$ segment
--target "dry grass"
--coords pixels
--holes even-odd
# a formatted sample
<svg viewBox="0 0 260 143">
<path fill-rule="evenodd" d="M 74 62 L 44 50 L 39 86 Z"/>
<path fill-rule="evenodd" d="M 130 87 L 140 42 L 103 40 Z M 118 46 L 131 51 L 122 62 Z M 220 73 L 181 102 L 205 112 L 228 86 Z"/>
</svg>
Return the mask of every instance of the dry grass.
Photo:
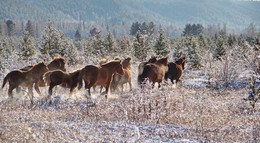
<svg viewBox="0 0 260 143">
<path fill-rule="evenodd" d="M 1 112 L 0 119 L 0 142 L 83 142 L 87 141 L 92 142 L 129 142 L 172 141 L 176 142 L 187 141 L 198 142 L 202 141 L 211 142 L 260 142 L 260 114 L 260 105 L 253 110 L 249 104 L 241 99 L 247 94 L 245 89 L 233 90 L 191 89 L 188 88 L 174 89 L 167 87 L 163 89 L 159 90 L 144 90 L 136 89 L 131 92 L 122 93 L 118 98 L 111 98 L 107 100 L 101 96 L 93 99 L 98 103 L 93 107 L 87 108 L 85 100 L 64 101 L 60 101 L 50 104 L 38 102 L 34 105 L 30 105 L 29 102 L 19 101 L 2 101 L 0 105 Z"/>
</svg>

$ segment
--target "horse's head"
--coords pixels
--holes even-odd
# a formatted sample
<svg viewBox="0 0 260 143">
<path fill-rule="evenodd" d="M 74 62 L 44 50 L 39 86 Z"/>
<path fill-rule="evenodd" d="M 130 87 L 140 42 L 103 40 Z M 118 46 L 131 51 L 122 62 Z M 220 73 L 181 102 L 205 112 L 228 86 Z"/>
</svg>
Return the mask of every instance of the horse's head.
<svg viewBox="0 0 260 143">
<path fill-rule="evenodd" d="M 47 65 L 43 62 L 41 62 L 39 63 L 35 65 L 34 65 L 32 69 L 35 70 L 36 69 L 40 75 L 41 72 L 42 73 L 44 73 L 48 71 L 49 70 Z"/>
<path fill-rule="evenodd" d="M 155 56 L 152 56 L 148 61 L 147 63 L 156 63 L 157 59 Z"/>
<path fill-rule="evenodd" d="M 162 58 L 157 61 L 156 64 L 159 65 L 167 66 L 168 62 L 168 57 L 164 57 L 166 58 Z"/>
<path fill-rule="evenodd" d="M 123 60 L 122 65 L 124 69 L 129 68 L 130 70 L 131 66 L 131 60 L 132 58 L 131 57 L 127 57 L 127 58 Z"/>
<path fill-rule="evenodd" d="M 123 69 L 123 67 L 120 61 L 115 61 L 116 65 L 115 67 L 116 69 L 116 73 L 120 74 L 118 75 L 123 75 L 124 74 Z"/>
<path fill-rule="evenodd" d="M 53 60 L 49 65 L 48 63 L 48 67 L 50 70 L 54 70 L 59 69 L 63 71 L 67 71 L 66 70 L 65 66 L 66 62 L 64 58 L 56 57 L 55 56 Z"/>
<path fill-rule="evenodd" d="M 178 60 L 174 63 L 181 65 L 182 65 L 183 70 L 184 69 L 185 63 L 186 62 L 185 57 L 180 57 L 179 60 Z"/>
</svg>

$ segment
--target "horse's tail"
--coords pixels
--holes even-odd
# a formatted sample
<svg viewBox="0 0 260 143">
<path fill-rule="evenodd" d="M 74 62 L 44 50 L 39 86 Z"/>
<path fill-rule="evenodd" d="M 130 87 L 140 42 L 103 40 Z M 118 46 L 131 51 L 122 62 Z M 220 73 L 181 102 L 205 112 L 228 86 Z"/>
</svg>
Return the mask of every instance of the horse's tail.
<svg viewBox="0 0 260 143">
<path fill-rule="evenodd" d="M 142 74 L 143 73 L 144 65 L 145 67 L 144 63 L 140 63 L 142 64 L 139 64 L 138 69 L 138 76 Z"/>
<path fill-rule="evenodd" d="M 138 83 L 141 84 L 142 84 L 142 83 L 148 76 L 149 71 L 151 70 L 151 66 L 147 65 L 143 68 L 142 74 L 138 75 Z"/>
<path fill-rule="evenodd" d="M 43 80 L 46 85 L 49 85 L 51 81 L 50 80 L 50 76 L 52 72 L 50 71 L 51 72 L 46 72 L 43 76 Z"/>
<path fill-rule="evenodd" d="M 80 72 L 77 80 L 78 80 L 78 89 L 81 89 L 83 85 L 83 80 L 82 82 L 83 78 L 84 70 L 83 68 Z"/>
<path fill-rule="evenodd" d="M 10 77 L 10 73 L 8 73 L 5 77 L 3 81 L 2 87 L 3 89 L 6 83 L 9 79 Z"/>
</svg>

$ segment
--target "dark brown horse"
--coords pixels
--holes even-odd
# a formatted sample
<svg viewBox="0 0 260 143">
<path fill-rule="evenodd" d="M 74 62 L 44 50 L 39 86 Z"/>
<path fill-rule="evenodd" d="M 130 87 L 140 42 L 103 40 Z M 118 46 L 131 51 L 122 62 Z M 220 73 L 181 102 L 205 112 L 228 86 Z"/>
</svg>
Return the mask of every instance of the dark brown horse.
<svg viewBox="0 0 260 143">
<path fill-rule="evenodd" d="M 3 88 L 8 81 L 9 83 L 8 95 L 10 98 L 14 98 L 13 97 L 12 93 L 13 89 L 20 87 L 27 87 L 29 91 L 28 90 L 28 94 L 34 95 L 33 94 L 33 90 L 32 92 L 33 84 L 34 84 L 38 82 L 42 77 L 44 73 L 48 71 L 48 67 L 46 66 L 44 62 L 41 62 L 31 67 L 28 71 L 16 70 L 9 72 L 4 79 L 2 87 Z"/>
<path fill-rule="evenodd" d="M 122 61 L 123 70 L 124 74 L 122 75 L 120 75 L 116 73 L 115 75 L 114 73 L 113 79 L 111 83 L 111 89 L 110 87 L 111 91 L 112 91 L 116 90 L 118 86 L 121 86 L 121 90 L 123 91 L 123 85 L 127 83 L 129 84 L 130 88 L 130 90 L 132 90 L 131 77 L 131 65 L 132 67 L 131 60 L 132 58 L 130 57 L 128 57 Z"/>
<path fill-rule="evenodd" d="M 57 70 L 46 72 L 43 77 L 44 80 L 47 85 L 49 85 L 49 95 L 52 95 L 52 91 L 55 86 L 59 85 L 63 87 L 64 88 L 70 88 L 70 94 L 71 94 L 78 84 L 78 80 L 80 73 L 81 69 L 78 69 L 72 72 L 65 72 L 61 70 Z"/>
<path fill-rule="evenodd" d="M 80 74 L 79 82 L 80 88 L 82 85 L 82 80 L 84 80 L 86 90 L 87 89 L 88 89 L 88 93 L 91 97 L 90 90 L 90 88 L 94 86 L 95 85 L 100 85 L 104 87 L 105 87 L 106 91 L 104 92 L 106 95 L 106 99 L 107 97 L 107 95 L 112 78 L 115 73 L 117 73 L 121 75 L 123 74 L 122 64 L 118 60 L 114 60 L 112 61 L 107 63 L 100 66 L 101 65 L 89 65 L 83 68 Z"/>
<path fill-rule="evenodd" d="M 60 69 L 58 70 L 66 71 L 65 65 L 66 63 L 65 59 L 60 57 L 54 57 L 52 61 L 47 65 L 49 70 L 51 70 L 49 71 Z M 29 69 L 33 67 L 34 66 L 26 66 L 28 67 L 24 67 L 19 70 L 25 71 L 28 71 Z"/>
<path fill-rule="evenodd" d="M 49 71 L 58 70 L 66 71 L 65 65 L 66 63 L 65 59 L 60 57 L 54 57 L 53 59 L 47 66 L 49 70 Z M 41 93 L 39 89 L 39 87 L 43 87 L 46 86 L 45 81 L 44 83 L 43 78 L 41 78 L 34 86 L 35 89 L 40 96 L 41 94 Z M 19 70 L 25 71 L 28 71 L 29 69 L 33 67 L 34 66 L 28 66 L 26 67 L 25 67 Z M 20 90 L 18 86 L 17 91 L 19 91 Z"/>
<path fill-rule="evenodd" d="M 168 60 L 167 56 L 166 58 L 162 58 L 157 61 L 155 62 L 157 63 L 149 63 L 145 65 L 143 70 L 142 75 L 141 73 L 138 77 L 138 81 L 139 85 L 142 85 L 144 83 L 145 79 L 148 79 L 151 83 L 152 81 L 153 88 L 156 81 L 158 84 L 158 88 L 162 87 L 161 86 L 161 83 L 164 77 L 167 66 Z"/>
<path fill-rule="evenodd" d="M 155 63 L 157 60 L 158 59 L 154 56 L 152 56 L 147 62 L 143 62 L 139 64 L 138 69 L 138 75 L 142 74 L 143 72 L 144 66 L 150 63 Z"/>
<path fill-rule="evenodd" d="M 174 84 L 174 81 L 172 80 L 176 80 L 176 84 L 177 86 L 177 82 L 180 81 L 180 76 L 181 78 L 184 69 L 185 63 L 186 62 L 185 57 L 182 57 L 174 63 L 172 62 L 168 63 L 168 70 L 165 74 L 165 77 L 164 77 L 166 81 L 169 79 L 171 80 L 172 84 Z"/>
</svg>

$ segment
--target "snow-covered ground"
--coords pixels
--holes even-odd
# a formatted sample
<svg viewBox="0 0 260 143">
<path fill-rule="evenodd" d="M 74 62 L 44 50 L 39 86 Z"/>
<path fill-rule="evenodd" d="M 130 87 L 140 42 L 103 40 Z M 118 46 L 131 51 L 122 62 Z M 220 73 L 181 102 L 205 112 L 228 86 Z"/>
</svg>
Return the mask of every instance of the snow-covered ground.
<svg viewBox="0 0 260 143">
<path fill-rule="evenodd" d="M 237 82 L 232 83 L 232 88 L 208 88 L 208 77 L 202 70 L 186 70 L 182 78 L 182 85 L 173 86 L 169 83 L 164 85 L 161 89 L 147 87 L 147 89 L 140 89 L 136 83 L 135 71 L 133 71 L 133 91 L 120 92 L 110 93 L 107 99 L 102 95 L 97 92 L 93 92 L 91 100 L 85 97 L 86 91 L 82 89 L 72 96 L 68 95 L 69 90 L 60 88 L 55 89 L 55 94 L 50 99 L 46 100 L 47 94 L 47 88 L 40 88 L 45 97 L 39 97 L 35 92 L 34 105 L 31 105 L 25 91 L 15 95 L 12 101 L 7 98 L 7 88 L 5 87 L 0 93 L 0 107 L 1 111 L 0 118 L 0 142 L 178 142 L 182 143 L 191 142 L 260 142 L 260 106 L 258 101 L 254 110 L 247 101 L 241 100 L 247 96 L 248 88 L 248 80 L 244 80 L 249 73 L 245 72 L 239 76 Z M 88 102 L 93 101 L 95 106 Z M 256 84 L 259 86 L 259 79 Z"/>
</svg>

